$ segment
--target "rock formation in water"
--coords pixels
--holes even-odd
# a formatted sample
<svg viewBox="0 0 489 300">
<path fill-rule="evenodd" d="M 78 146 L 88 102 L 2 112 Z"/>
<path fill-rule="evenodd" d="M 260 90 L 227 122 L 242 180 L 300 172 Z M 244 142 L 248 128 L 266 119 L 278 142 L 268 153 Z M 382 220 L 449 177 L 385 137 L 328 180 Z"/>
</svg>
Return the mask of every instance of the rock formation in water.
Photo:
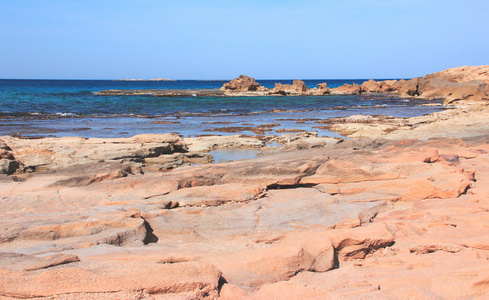
<svg viewBox="0 0 489 300">
<path fill-rule="evenodd" d="M 407 80 L 395 80 L 377 81 L 371 80 L 361 83 L 345 84 L 339 87 L 331 89 L 327 87 L 327 83 L 322 83 L 309 90 L 302 80 L 294 80 L 293 85 L 277 83 L 273 89 L 268 89 L 260 85 L 254 78 L 243 75 L 226 83 L 218 90 L 203 90 L 199 91 L 177 90 L 107 90 L 94 93 L 101 96 L 124 95 L 147 95 L 163 97 L 199 96 L 210 97 L 235 96 L 301 96 L 310 95 L 314 96 L 323 95 L 367 94 L 371 93 L 394 94 L 403 97 L 417 97 L 425 99 L 445 99 L 445 104 L 451 104 L 469 102 L 485 102 L 489 100 L 489 66 L 483 66 L 471 67 L 467 66 L 452 69 Z"/>
<path fill-rule="evenodd" d="M 307 92 L 308 95 L 326 95 L 331 93 L 331 89 L 327 86 L 327 83 L 320 83 L 315 87 L 311 89 L 310 88 Z"/>
<path fill-rule="evenodd" d="M 247 75 L 240 75 L 240 76 L 223 85 L 220 90 L 225 91 L 229 93 L 238 92 L 254 92 L 267 90 L 265 88 L 258 83 L 256 81 L 254 78 L 246 76 Z"/>
<path fill-rule="evenodd" d="M 288 84 L 286 84 L 276 83 L 274 88 L 273 89 L 270 93 L 273 95 L 277 94 L 280 95 L 302 95 L 307 93 L 308 89 L 303 80 L 294 80 L 292 85 Z"/>
</svg>

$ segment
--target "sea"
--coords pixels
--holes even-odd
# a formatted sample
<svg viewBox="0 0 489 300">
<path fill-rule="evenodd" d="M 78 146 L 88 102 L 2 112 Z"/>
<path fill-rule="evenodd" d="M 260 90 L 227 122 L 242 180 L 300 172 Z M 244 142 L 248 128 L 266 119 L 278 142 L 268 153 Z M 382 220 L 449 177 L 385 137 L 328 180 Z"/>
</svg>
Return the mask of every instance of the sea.
<svg viewBox="0 0 489 300">
<path fill-rule="evenodd" d="M 356 115 L 384 115 L 400 117 L 420 116 L 442 110 L 442 106 L 426 105 L 441 102 L 382 95 L 344 95 L 298 96 L 236 97 L 199 97 L 195 96 L 175 97 L 141 96 L 104 96 L 94 94 L 99 91 L 113 89 L 131 90 L 136 89 L 203 90 L 220 88 L 227 80 L 130 81 L 108 80 L 26 80 L 0 79 L 0 135 L 8 135 L 32 138 L 41 137 L 61 137 L 72 136 L 104 138 L 125 137 L 148 133 L 158 134 L 165 133 L 175 133 L 183 137 L 192 137 L 206 135 L 232 135 L 236 134 L 257 135 L 251 128 L 266 124 L 273 124 L 265 135 L 280 135 L 285 129 L 315 131 L 321 136 L 342 137 L 337 133 L 324 129 L 318 121 L 336 117 Z M 303 80 L 310 89 L 326 81 L 331 88 L 354 83 L 360 84 L 367 79 L 331 80 Z M 291 84 L 293 80 L 256 80 L 262 85 L 268 88 L 273 88 L 276 82 Z"/>
</svg>

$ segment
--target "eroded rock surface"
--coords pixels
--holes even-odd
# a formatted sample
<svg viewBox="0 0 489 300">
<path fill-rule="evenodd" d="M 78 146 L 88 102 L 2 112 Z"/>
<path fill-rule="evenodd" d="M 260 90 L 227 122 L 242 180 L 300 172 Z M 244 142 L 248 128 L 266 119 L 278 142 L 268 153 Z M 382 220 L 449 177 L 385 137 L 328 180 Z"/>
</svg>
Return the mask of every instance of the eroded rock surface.
<svg viewBox="0 0 489 300">
<path fill-rule="evenodd" d="M 29 139 L 22 139 L 6 136 L 2 137 L 3 141 L 10 149 L 12 156 L 22 164 L 24 168 L 33 170 L 46 169 L 53 169 L 73 166 L 88 163 L 92 163 L 118 161 L 142 161 L 146 158 L 179 152 L 188 152 L 185 143 L 176 134 L 165 134 L 159 135 L 147 134 L 145 135 L 139 135 L 129 138 L 122 138 L 106 139 L 73 137 L 55 138 Z"/>
<path fill-rule="evenodd" d="M 372 297 L 402 295 L 409 297 L 464 297 L 487 295 L 489 244 L 486 240 L 489 205 L 486 188 L 489 160 L 487 138 L 465 140 L 459 139 L 348 141 L 331 146 L 272 154 L 251 160 L 224 163 L 186 166 L 163 172 L 144 166 L 108 159 L 102 162 L 79 156 L 67 146 L 63 151 L 75 154 L 69 164 L 55 163 L 56 168 L 36 168 L 34 172 L 1 177 L 0 203 L 0 295 L 7 297 L 124 298 L 158 296 L 189 298 L 244 297 L 282 298 L 286 296 L 315 297 Z M 90 143 L 98 147 L 107 146 L 107 151 L 98 152 L 97 157 L 128 157 L 127 143 Z M 51 151 L 59 158 L 55 140 L 35 140 L 35 145 Z M 391 277 L 408 279 L 409 285 L 390 281 Z M 27 147 L 11 146 L 14 155 Z M 455 283 L 446 279 L 450 272 L 455 272 Z M 141 137 L 134 137 L 144 146 L 148 140 Z M 78 138 L 72 146 L 81 147 Z M 143 147 L 145 153 L 155 153 Z"/>
<path fill-rule="evenodd" d="M 377 93 L 394 93 L 404 97 L 417 97 L 427 99 L 445 99 L 444 104 L 483 102 L 489 100 L 489 66 L 464 66 L 426 75 L 425 77 L 418 77 L 408 80 L 396 80 L 378 81 L 370 80 L 361 84 L 347 84 L 331 90 L 331 94 L 354 94 Z"/>
<path fill-rule="evenodd" d="M 294 80 L 292 85 L 288 84 L 286 84 L 276 83 L 274 88 L 271 92 L 271 94 L 286 95 L 302 95 L 307 93 L 308 89 L 303 80 Z"/>
</svg>

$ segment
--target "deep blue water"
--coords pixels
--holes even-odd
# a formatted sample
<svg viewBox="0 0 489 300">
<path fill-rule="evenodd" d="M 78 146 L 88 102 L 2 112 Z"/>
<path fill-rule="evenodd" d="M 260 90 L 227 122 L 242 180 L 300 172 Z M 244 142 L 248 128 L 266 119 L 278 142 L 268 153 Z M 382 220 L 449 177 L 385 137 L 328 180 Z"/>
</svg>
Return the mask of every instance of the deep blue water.
<svg viewBox="0 0 489 300">
<path fill-rule="evenodd" d="M 420 106 L 426 101 L 382 96 L 332 96 L 282 97 L 165 97 L 143 96 L 94 96 L 94 92 L 110 89 L 182 89 L 195 90 L 220 88 L 226 81 L 202 81 L 192 80 L 170 81 L 122 81 L 100 80 L 0 80 L 0 135 L 15 134 L 30 136 L 42 135 L 98 137 L 118 137 L 144 133 L 156 133 L 175 132 L 185 136 L 204 134 L 232 134 L 228 133 L 205 131 L 209 129 L 230 126 L 254 126 L 267 123 L 280 123 L 279 128 L 292 128 L 313 130 L 314 122 L 299 123 L 282 119 L 317 118 L 322 119 L 357 114 L 383 114 L 403 117 L 422 115 L 438 110 L 439 108 Z M 360 84 L 366 80 L 305 80 L 307 86 L 311 88 L 322 82 L 328 82 L 328 86 L 332 88 L 354 82 Z M 265 87 L 272 88 L 276 82 L 292 83 L 292 80 L 257 80 Z M 202 124 L 215 122 L 232 122 L 228 125 Z M 159 121 L 176 122 L 172 124 L 163 124 Z M 329 132 L 320 132 L 325 135 L 336 135 Z M 246 131 L 238 133 L 251 133 Z"/>
</svg>

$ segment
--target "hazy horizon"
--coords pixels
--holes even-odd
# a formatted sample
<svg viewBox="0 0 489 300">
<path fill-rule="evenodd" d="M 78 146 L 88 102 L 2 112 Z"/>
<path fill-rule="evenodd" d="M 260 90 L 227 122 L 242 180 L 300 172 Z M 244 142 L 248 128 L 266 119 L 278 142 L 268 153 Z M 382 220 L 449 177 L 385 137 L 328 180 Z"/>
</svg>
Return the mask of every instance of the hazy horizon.
<svg viewBox="0 0 489 300">
<path fill-rule="evenodd" d="M 48 1 L 20 0 L 1 2 L 0 10 L 0 78 L 6 79 L 101 80 L 165 78 L 179 80 L 229 80 L 244 74 L 261 80 L 287 78 L 294 79 L 360 79 L 413 78 L 459 66 L 489 64 L 489 40 L 485 38 L 489 24 L 489 2 L 480 0 L 464 1 L 380 1 L 368 2 L 357 0 L 339 2 L 335 1 L 305 0 L 237 1 L 211 0 L 206 2 L 191 0 L 181 2 L 148 0 L 66 1 L 56 0 Z"/>
</svg>

